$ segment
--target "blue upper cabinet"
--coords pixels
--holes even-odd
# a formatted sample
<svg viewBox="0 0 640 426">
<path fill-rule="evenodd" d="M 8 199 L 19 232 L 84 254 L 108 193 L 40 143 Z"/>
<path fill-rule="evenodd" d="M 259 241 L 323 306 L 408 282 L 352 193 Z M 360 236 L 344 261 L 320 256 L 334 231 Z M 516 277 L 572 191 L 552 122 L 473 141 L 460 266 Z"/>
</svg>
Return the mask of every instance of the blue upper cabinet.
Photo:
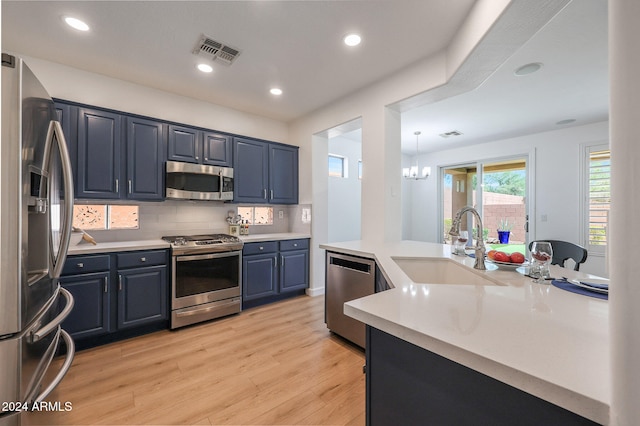
<svg viewBox="0 0 640 426">
<path fill-rule="evenodd" d="M 269 167 L 270 197 L 270 203 L 277 204 L 298 204 L 298 148 L 296 147 L 274 144 L 270 144 L 269 149 L 270 162 Z"/>
<path fill-rule="evenodd" d="M 234 140 L 234 202 L 241 202 L 281 204 L 298 204 L 298 148 L 296 147 L 237 137 Z"/>
<path fill-rule="evenodd" d="M 202 132 L 203 152 L 203 164 L 230 167 L 232 166 L 232 137 L 227 135 L 211 132 Z"/>
<path fill-rule="evenodd" d="M 210 165 L 225 166 L 230 167 L 232 164 L 231 158 L 232 152 L 232 138 L 227 135 L 211 132 L 203 131 L 193 128 L 174 125 L 169 125 L 168 130 L 169 134 L 168 139 L 168 160 Z"/>
<path fill-rule="evenodd" d="M 268 165 L 269 155 L 268 144 L 263 142 L 244 138 L 234 138 L 234 202 L 268 203 L 268 190 L 269 178 Z"/>
<path fill-rule="evenodd" d="M 63 118 L 63 130 L 65 125 L 64 121 L 65 113 L 70 115 L 70 127 L 68 139 L 76 183 L 76 199 L 120 199 L 143 200 L 162 200 L 164 196 L 164 182 L 163 163 L 165 159 L 165 126 L 160 122 L 97 109 L 72 106 L 66 110 L 67 105 L 58 103 L 56 107 L 59 115 Z M 77 133 L 73 132 L 74 117 L 77 121 Z"/>
<path fill-rule="evenodd" d="M 78 108 L 77 148 L 77 169 L 76 198 L 103 199 L 120 199 L 121 177 L 121 143 L 122 139 L 121 126 L 122 119 L 121 115 L 99 110 L 84 108 Z"/>
<path fill-rule="evenodd" d="M 168 130 L 168 160 L 175 161 L 179 161 L 193 163 L 200 163 L 201 153 L 201 132 L 195 129 L 173 125 L 169 125 Z"/>
<path fill-rule="evenodd" d="M 140 200 L 163 200 L 164 176 L 163 170 L 164 152 L 164 129 L 162 123 L 146 119 L 127 117 L 127 177 L 126 198 Z"/>
</svg>

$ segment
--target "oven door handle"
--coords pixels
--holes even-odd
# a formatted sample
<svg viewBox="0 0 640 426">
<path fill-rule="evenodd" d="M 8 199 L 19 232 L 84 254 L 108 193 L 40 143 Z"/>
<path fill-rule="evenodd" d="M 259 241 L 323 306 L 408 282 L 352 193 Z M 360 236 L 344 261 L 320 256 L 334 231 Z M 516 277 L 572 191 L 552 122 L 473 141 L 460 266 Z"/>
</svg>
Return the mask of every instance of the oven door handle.
<svg viewBox="0 0 640 426">
<path fill-rule="evenodd" d="M 212 306 L 205 308 L 190 310 L 176 313 L 176 317 L 183 317 L 190 316 L 207 313 L 224 307 L 228 305 L 234 305 L 238 303 L 238 301 L 232 301 L 230 302 L 222 303 L 215 305 L 217 306 Z"/>
<path fill-rule="evenodd" d="M 242 252 L 238 251 L 232 251 L 228 252 L 222 252 L 210 254 L 194 255 L 184 255 L 176 256 L 176 262 L 185 262 L 199 260 L 203 260 L 219 258 L 226 257 L 237 256 Z"/>
</svg>

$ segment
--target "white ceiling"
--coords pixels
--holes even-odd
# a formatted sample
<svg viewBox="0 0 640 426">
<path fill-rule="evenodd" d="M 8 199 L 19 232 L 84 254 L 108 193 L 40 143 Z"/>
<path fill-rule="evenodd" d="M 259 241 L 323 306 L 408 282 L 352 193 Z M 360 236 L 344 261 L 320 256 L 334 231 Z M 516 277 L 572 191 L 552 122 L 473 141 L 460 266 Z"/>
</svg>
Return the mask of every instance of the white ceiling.
<svg viewBox="0 0 640 426">
<path fill-rule="evenodd" d="M 420 131 L 419 144 L 421 153 L 558 129 L 564 127 L 580 125 L 606 120 L 608 116 L 607 0 L 573 0 L 543 28 L 518 50 L 478 88 L 472 91 L 402 113 L 402 138 L 403 152 L 415 154 L 416 138 L 413 132 Z M 514 71 L 522 65 L 537 62 L 544 64 L 538 72 L 525 76 L 515 76 Z M 462 136 L 443 138 L 438 135 L 454 130 L 461 131 Z M 576 119 L 572 124 L 560 125 L 555 123 L 569 119 Z"/>
<path fill-rule="evenodd" d="M 40 58 L 202 100 L 288 122 L 360 89 L 446 47 L 476 0 L 369 0 L 347 1 L 10 1 L 2 0 L 2 49 Z M 194 69 L 199 57 L 191 53 L 202 34 L 240 50 L 241 54 L 230 67 L 213 61 L 214 73 L 206 75 Z M 80 33 L 65 26 L 61 18 L 64 14 L 84 19 L 92 29 L 87 33 Z M 347 48 L 341 39 L 352 30 L 361 34 L 364 40 L 357 48 Z M 280 86 L 284 93 L 279 99 L 269 94 L 271 86 Z"/>
<path fill-rule="evenodd" d="M 350 94 L 444 48 L 458 29 L 475 0 L 246 1 L 135 1 L 10 1 L 2 0 L 2 50 L 17 52 L 288 122 Z M 402 113 L 402 152 L 415 152 L 415 130 L 421 131 L 420 151 L 432 151 L 560 128 L 558 121 L 573 118 L 576 122 L 564 126 L 579 125 L 608 119 L 607 28 L 607 0 L 573 0 L 568 6 L 512 56 L 479 89 Z M 202 33 L 237 48 L 242 52 L 231 67 L 213 62 L 213 74 L 202 74 L 194 68 L 200 58 L 191 53 Z M 92 28 L 89 33 L 79 33 L 66 27 L 61 21 L 61 15 L 72 15 L 85 19 Z M 518 67 L 531 61 L 544 63 L 540 72 L 517 78 L 512 72 Z M 340 39 L 351 30 L 363 35 L 363 43 L 355 49 L 345 47 Z M 437 135 L 452 130 L 463 132 L 462 136 L 444 139 Z M 267 91 L 275 84 L 284 90 L 282 97 L 274 97 Z"/>
</svg>

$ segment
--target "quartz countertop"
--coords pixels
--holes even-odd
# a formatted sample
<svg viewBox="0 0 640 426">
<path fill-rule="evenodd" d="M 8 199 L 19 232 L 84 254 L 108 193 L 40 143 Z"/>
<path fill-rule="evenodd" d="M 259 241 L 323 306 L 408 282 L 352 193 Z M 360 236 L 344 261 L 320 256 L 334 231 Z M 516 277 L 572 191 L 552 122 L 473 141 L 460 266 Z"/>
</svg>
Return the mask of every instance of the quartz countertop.
<svg viewBox="0 0 640 426">
<path fill-rule="evenodd" d="M 374 242 L 352 241 L 319 245 L 326 250 L 375 259 L 389 283 L 394 287 L 390 290 L 345 303 L 345 314 L 388 333 L 602 424 L 608 423 L 610 398 L 610 379 L 607 301 L 565 291 L 550 284 L 538 284 L 515 270 L 494 270 L 480 271 L 473 269 L 474 258 L 452 255 L 449 245 L 408 241 L 378 243 Z M 444 258 L 463 265 L 497 285 L 472 285 L 419 283 L 412 281 L 396 263 L 393 258 Z M 587 278 L 595 276 L 552 265 L 551 272 L 553 277 Z"/>
<path fill-rule="evenodd" d="M 311 238 L 311 234 L 301 233 L 269 233 L 267 234 L 252 234 L 245 236 L 238 236 L 242 241 L 246 243 L 257 242 L 269 241 L 284 240 L 296 239 Z"/>
<path fill-rule="evenodd" d="M 99 242 L 95 245 L 89 243 L 84 241 L 76 245 L 69 247 L 68 255 L 76 255 L 100 253 L 113 252 L 142 250 L 155 249 L 166 249 L 170 248 L 170 244 L 161 239 L 153 239 L 151 240 L 139 240 L 115 242 Z M 267 241 L 286 240 L 293 239 L 310 238 L 311 236 L 305 233 L 271 233 L 267 234 L 257 234 L 239 237 L 244 243 Z"/>
<path fill-rule="evenodd" d="M 170 244 L 161 239 L 156 239 L 152 240 L 140 240 L 116 242 L 99 242 L 95 245 L 84 241 L 74 246 L 69 246 L 68 255 L 76 255 L 111 252 L 129 251 L 155 249 L 166 249 L 170 248 Z"/>
</svg>

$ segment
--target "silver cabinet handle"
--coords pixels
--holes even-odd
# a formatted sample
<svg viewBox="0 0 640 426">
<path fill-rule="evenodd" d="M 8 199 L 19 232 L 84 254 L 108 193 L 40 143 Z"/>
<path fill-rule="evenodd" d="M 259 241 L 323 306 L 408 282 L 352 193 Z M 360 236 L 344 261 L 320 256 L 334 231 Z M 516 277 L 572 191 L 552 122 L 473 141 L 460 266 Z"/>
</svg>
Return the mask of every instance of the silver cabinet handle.
<svg viewBox="0 0 640 426">
<path fill-rule="evenodd" d="M 267 189 L 262 190 L 264 191 L 264 193 L 263 198 L 266 199 L 267 199 Z"/>
<path fill-rule="evenodd" d="M 104 293 L 107 293 L 108 291 L 108 280 L 106 276 L 103 278 L 104 284 Z"/>
<path fill-rule="evenodd" d="M 261 250 L 264 250 L 264 248 L 265 247 L 261 246 L 260 245 L 259 250 L 263 251 Z"/>
<path fill-rule="evenodd" d="M 281 267 L 284 267 L 285 260 L 284 256 L 281 256 Z"/>
<path fill-rule="evenodd" d="M 140 261 L 144 263 L 145 262 L 147 261 L 146 257 L 142 257 L 141 256 Z"/>
<path fill-rule="evenodd" d="M 299 245 L 296 243 L 294 243 L 293 246 L 296 247 Z"/>
<path fill-rule="evenodd" d="M 128 193 L 131 194 L 132 192 L 132 181 L 130 178 L 128 181 Z"/>
<path fill-rule="evenodd" d="M 274 265 L 277 269 L 278 264 L 277 260 L 277 256 L 274 256 Z"/>
<path fill-rule="evenodd" d="M 119 274 L 119 289 L 121 292 L 122 288 L 122 276 L 123 275 Z"/>
<path fill-rule="evenodd" d="M 119 179 L 115 179 L 115 192 L 118 193 L 119 191 Z"/>
<path fill-rule="evenodd" d="M 82 263 L 78 263 L 77 266 L 79 268 L 84 268 L 84 264 Z"/>
<path fill-rule="evenodd" d="M 270 190 L 270 199 L 273 199 L 274 195 L 273 190 Z"/>
</svg>

